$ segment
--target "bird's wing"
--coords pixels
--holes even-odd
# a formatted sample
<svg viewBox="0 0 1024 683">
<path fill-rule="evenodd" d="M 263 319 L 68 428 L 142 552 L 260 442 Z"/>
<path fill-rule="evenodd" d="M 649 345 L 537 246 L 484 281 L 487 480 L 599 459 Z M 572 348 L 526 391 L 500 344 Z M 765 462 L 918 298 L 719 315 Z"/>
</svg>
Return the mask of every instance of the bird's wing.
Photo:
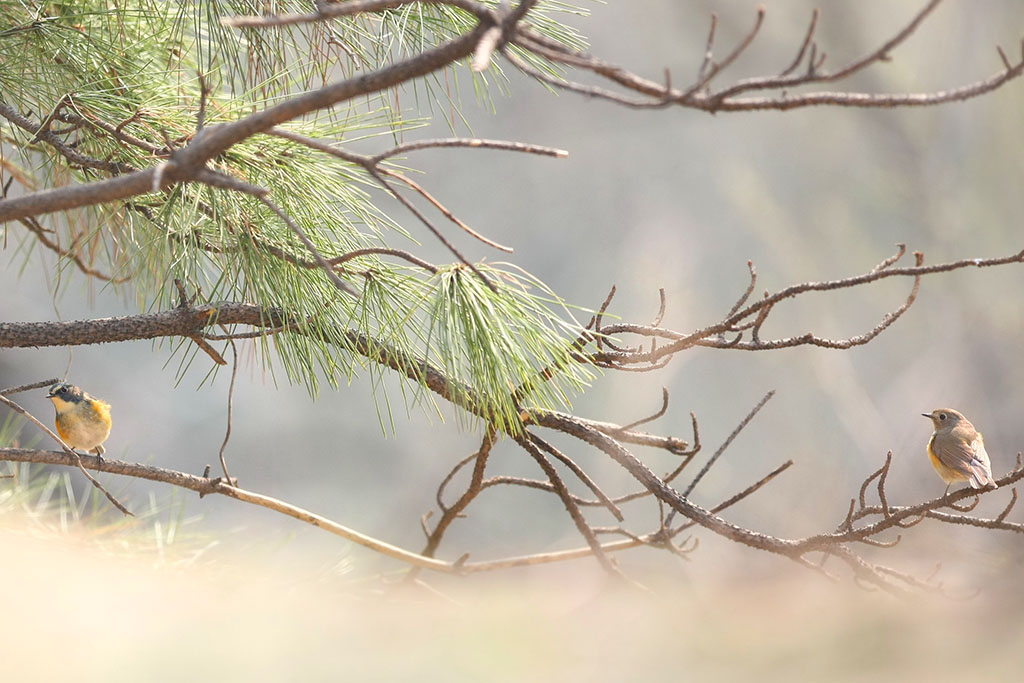
<svg viewBox="0 0 1024 683">
<path fill-rule="evenodd" d="M 971 462 L 972 474 L 971 485 L 975 488 L 981 488 L 987 485 L 996 486 L 995 482 L 991 472 L 991 463 L 983 442 L 982 435 L 979 433 L 974 445 L 975 459 Z"/>
<path fill-rule="evenodd" d="M 933 449 L 937 458 L 946 466 L 959 472 L 971 480 L 971 485 L 975 488 L 980 488 L 993 481 L 991 473 L 991 467 L 981 434 L 977 434 L 970 442 L 959 439 L 947 439 L 937 440 L 933 445 Z"/>
</svg>

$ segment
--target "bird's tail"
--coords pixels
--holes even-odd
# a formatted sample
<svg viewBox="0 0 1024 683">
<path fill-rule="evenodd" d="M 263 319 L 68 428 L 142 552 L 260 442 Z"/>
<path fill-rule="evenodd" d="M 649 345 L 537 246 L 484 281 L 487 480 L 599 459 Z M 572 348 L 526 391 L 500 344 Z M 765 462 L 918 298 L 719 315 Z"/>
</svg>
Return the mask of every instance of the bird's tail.
<svg viewBox="0 0 1024 683">
<path fill-rule="evenodd" d="M 979 467 L 972 467 L 969 483 L 971 487 L 975 489 L 998 488 L 998 486 L 990 473 Z"/>
</svg>

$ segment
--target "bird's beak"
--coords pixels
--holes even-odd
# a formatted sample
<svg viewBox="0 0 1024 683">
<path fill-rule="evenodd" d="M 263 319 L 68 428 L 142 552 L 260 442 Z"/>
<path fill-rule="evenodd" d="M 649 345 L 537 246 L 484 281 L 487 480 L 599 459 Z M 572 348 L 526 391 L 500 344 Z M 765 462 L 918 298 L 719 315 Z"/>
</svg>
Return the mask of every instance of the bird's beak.
<svg viewBox="0 0 1024 683">
<path fill-rule="evenodd" d="M 921 415 L 925 417 L 930 418 L 932 417 L 932 415 L 928 413 L 922 413 Z"/>
</svg>

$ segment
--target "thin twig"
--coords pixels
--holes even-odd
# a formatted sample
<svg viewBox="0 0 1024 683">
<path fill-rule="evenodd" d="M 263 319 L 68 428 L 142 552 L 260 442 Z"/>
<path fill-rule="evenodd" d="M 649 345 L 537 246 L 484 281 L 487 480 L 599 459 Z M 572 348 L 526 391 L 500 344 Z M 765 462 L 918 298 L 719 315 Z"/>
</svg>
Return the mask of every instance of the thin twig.
<svg viewBox="0 0 1024 683">
<path fill-rule="evenodd" d="M 888 517 L 890 514 L 887 498 L 885 492 L 885 484 L 892 460 L 892 450 L 887 452 L 885 465 L 883 467 L 878 480 L 877 490 L 882 508 L 884 516 Z"/>
<path fill-rule="evenodd" d="M 788 460 L 758 480 L 712 508 L 710 511 L 716 514 L 729 508 L 748 497 L 760 489 L 794 464 L 794 460 Z M 692 521 L 684 524 L 674 531 L 673 536 L 678 533 L 695 525 Z"/>
<path fill-rule="evenodd" d="M 1015 505 L 1018 499 L 1018 493 L 1016 487 L 1012 489 L 1012 497 L 1004 509 L 995 519 L 996 523 L 1003 522 Z"/>
<path fill-rule="evenodd" d="M 200 102 L 197 116 L 196 131 L 202 130 L 205 125 L 207 102 L 210 91 L 203 73 L 200 70 L 197 74 L 200 86 Z"/>
<path fill-rule="evenodd" d="M 622 426 L 621 431 L 630 431 L 636 427 L 656 420 L 664 415 L 667 411 L 669 404 L 669 392 L 667 387 L 662 387 L 662 398 L 663 400 L 661 408 L 653 414 Z"/>
<path fill-rule="evenodd" d="M 224 474 L 225 481 L 233 484 L 234 480 L 230 476 L 226 462 L 225 451 L 231 435 L 233 411 L 233 399 L 238 366 L 238 354 L 235 340 L 228 338 L 232 351 L 232 367 L 227 404 L 227 419 L 225 435 L 219 450 L 219 458 Z M 227 329 L 222 325 L 221 327 L 227 334 Z"/>
<path fill-rule="evenodd" d="M 341 291 L 354 297 L 358 298 L 358 294 L 354 288 L 339 277 L 330 264 L 320 253 L 312 242 L 290 216 L 266 196 L 257 196 L 258 200 L 273 211 L 303 243 L 334 285 Z"/>
<path fill-rule="evenodd" d="M 64 248 L 57 242 L 48 238 L 47 233 L 52 231 L 43 227 L 36 218 L 32 217 L 19 218 L 19 222 L 35 234 L 38 242 L 61 257 L 71 260 L 82 273 L 113 284 L 119 284 L 130 280 L 131 276 L 114 277 L 94 268 L 86 263 L 78 251 Z"/>
<path fill-rule="evenodd" d="M 702 89 L 721 72 L 732 64 L 750 45 L 758 33 L 763 23 L 765 12 L 765 7 L 758 7 L 754 26 L 723 60 L 718 63 L 710 61 L 710 68 L 702 68 L 703 76 L 692 86 L 691 91 L 696 92 Z M 710 44 L 713 39 L 713 27 L 712 32 L 709 36 L 709 48 L 705 58 L 705 66 L 707 66 L 710 53 Z"/>
<path fill-rule="evenodd" d="M 476 239 L 492 247 L 508 253 L 514 252 L 512 248 L 499 244 L 476 231 L 462 221 L 420 185 L 405 175 L 381 166 L 378 157 L 358 154 L 295 132 L 278 127 L 265 131 L 269 135 L 280 137 L 359 165 L 386 190 L 409 210 L 422 223 L 461 261 L 469 267 L 474 268 L 461 254 L 419 210 L 383 178 L 384 175 L 394 178 L 414 190 L 441 212 L 447 218 Z M 497 140 L 492 143 L 500 144 Z"/>
<path fill-rule="evenodd" d="M 752 260 L 748 260 L 747 263 L 750 279 L 747 288 L 726 315 L 727 318 L 734 316 L 739 309 L 748 301 L 755 288 L 757 279 L 756 269 Z M 658 325 L 652 325 L 656 327 Z"/>
<path fill-rule="evenodd" d="M 40 388 L 49 387 L 59 382 L 59 378 L 52 378 L 50 379 L 0 390 L 0 396 L 4 396 Z"/>
<path fill-rule="evenodd" d="M 813 8 L 812 13 L 811 20 L 803 41 L 795 57 L 789 66 L 779 73 L 779 77 L 784 77 L 796 70 L 803 61 L 808 49 L 811 45 L 819 16 L 820 12 L 819 8 Z"/>
<path fill-rule="evenodd" d="M 775 391 L 773 390 L 765 394 L 765 395 L 733 430 L 704 466 L 697 474 L 682 493 L 683 497 L 688 497 L 693 490 L 719 458 L 731 444 L 739 434 L 750 422 L 763 407 L 774 395 Z"/>
<path fill-rule="evenodd" d="M 369 255 L 388 255 L 397 257 L 405 260 L 426 270 L 432 274 L 437 274 L 439 271 L 438 267 L 406 251 L 397 249 L 385 248 L 365 248 L 352 251 L 340 256 L 327 260 L 333 266 L 340 265 L 352 259 Z"/>
<path fill-rule="evenodd" d="M 425 149 L 446 148 L 489 149 L 534 154 L 559 158 L 568 158 L 569 152 L 561 149 L 521 142 L 478 138 L 443 138 L 420 140 L 401 144 L 378 154 L 369 157 L 370 162 L 376 165 L 391 157 Z"/>
</svg>

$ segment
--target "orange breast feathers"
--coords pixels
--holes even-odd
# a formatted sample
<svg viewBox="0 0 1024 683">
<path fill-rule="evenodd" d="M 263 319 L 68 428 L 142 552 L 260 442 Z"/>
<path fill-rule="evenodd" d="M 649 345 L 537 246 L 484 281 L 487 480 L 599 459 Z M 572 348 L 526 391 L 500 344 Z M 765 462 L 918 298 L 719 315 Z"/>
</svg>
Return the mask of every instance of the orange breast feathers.
<svg viewBox="0 0 1024 683">
<path fill-rule="evenodd" d="M 110 406 L 105 402 L 94 399 L 89 399 L 58 412 L 55 420 L 58 433 L 65 442 L 73 448 L 79 448 L 89 450 L 100 447 L 109 435 L 111 428 Z"/>
</svg>

